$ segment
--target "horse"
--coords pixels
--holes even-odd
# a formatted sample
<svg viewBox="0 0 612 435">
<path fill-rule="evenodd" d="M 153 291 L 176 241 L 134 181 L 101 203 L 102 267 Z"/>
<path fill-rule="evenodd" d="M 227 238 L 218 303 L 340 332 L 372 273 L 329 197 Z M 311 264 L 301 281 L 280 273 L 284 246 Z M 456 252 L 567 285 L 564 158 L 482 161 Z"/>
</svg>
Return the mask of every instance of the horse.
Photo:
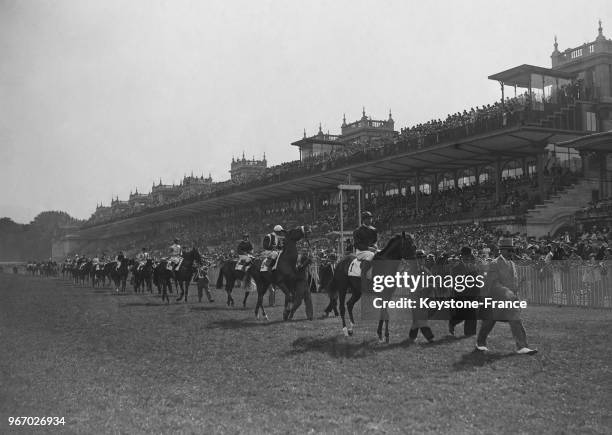
<svg viewBox="0 0 612 435">
<path fill-rule="evenodd" d="M 107 272 L 104 271 L 109 263 L 100 263 L 94 267 L 92 271 L 92 283 L 93 287 L 105 286 L 106 280 Z"/>
<path fill-rule="evenodd" d="M 174 271 L 174 277 L 177 283 L 181 293 L 179 295 L 176 299 L 176 301 L 180 301 L 184 298 L 185 302 L 187 302 L 188 291 L 195 269 L 195 263 L 202 263 L 202 257 L 198 250 L 194 247 L 192 250 L 183 254 L 183 260 L 177 270 Z"/>
<path fill-rule="evenodd" d="M 153 270 L 153 282 L 157 288 L 159 295 L 161 293 L 162 301 L 166 300 L 169 304 L 169 298 L 168 293 L 172 293 L 172 283 L 173 275 L 172 271 L 167 268 L 167 260 L 163 259 L 155 264 Z"/>
<path fill-rule="evenodd" d="M 416 258 L 416 249 L 412 237 L 408 236 L 403 231 L 402 234 L 398 234 L 391 238 L 384 249 L 375 254 L 371 263 L 366 261 L 361 261 L 361 276 L 349 276 L 349 271 L 356 257 L 353 253 L 344 257 L 338 264 L 330 288 L 332 294 L 337 292 L 340 305 L 340 314 L 342 321 L 342 329 L 345 336 L 349 336 L 353 335 L 354 320 L 353 313 L 353 307 L 358 302 L 362 295 L 362 280 L 365 280 L 365 275 L 368 269 L 372 269 L 376 261 L 381 267 L 385 267 L 383 261 L 400 260 L 412 260 Z M 377 331 L 379 341 L 382 341 L 382 327 L 384 322 L 385 328 L 385 342 L 389 343 L 389 338 L 388 325 L 389 321 L 386 309 L 382 309 Z M 345 307 L 346 294 L 349 288 L 351 289 L 351 297 Z M 349 315 L 349 325 L 346 324 L 345 315 L 347 308 Z M 390 274 L 394 274 L 395 270 L 385 271 Z M 387 291 L 386 297 L 390 297 Z"/>
<path fill-rule="evenodd" d="M 84 286 L 87 283 L 89 283 L 90 275 L 90 273 L 93 267 L 93 264 L 91 260 L 84 260 L 80 265 L 77 271 L 77 282 Z"/>
<path fill-rule="evenodd" d="M 140 291 L 145 292 L 145 286 L 149 293 L 152 293 L 153 266 L 152 260 L 148 258 L 142 268 L 139 267 L 139 264 L 135 263 L 133 272 L 134 278 L 134 289 L 137 294 Z"/>
<path fill-rule="evenodd" d="M 224 262 L 219 269 L 218 277 L 216 283 L 216 288 L 219 289 L 223 288 L 225 283 L 225 289 L 227 296 L 227 306 L 234 306 L 234 300 L 232 296 L 232 291 L 236 281 L 240 281 L 244 280 L 248 283 L 250 283 L 252 276 L 249 271 L 260 268 L 261 262 L 257 259 L 253 259 L 249 264 L 250 267 L 245 271 L 236 269 L 237 260 L 228 260 Z M 249 292 L 249 288 L 248 285 L 245 289 L 245 295 L 243 301 L 243 307 L 246 307 L 246 303 Z"/>
<path fill-rule="evenodd" d="M 309 267 L 312 263 L 312 258 L 308 255 L 301 255 L 297 265 L 296 276 L 296 287 L 293 307 L 288 317 L 289 321 L 293 319 L 295 313 L 304 301 L 306 314 L 308 320 L 313 320 L 314 315 L 311 291 L 312 289 L 312 282 L 314 278 L 311 273 Z"/>
<path fill-rule="evenodd" d="M 116 262 L 111 263 L 112 266 L 110 272 L 110 276 L 114 283 L 116 288 L 116 292 L 120 292 L 124 293 L 126 289 L 126 285 L 127 279 L 129 272 L 129 267 L 134 262 L 125 258 L 118 266 Z"/>
<path fill-rule="evenodd" d="M 324 311 L 323 318 L 328 317 L 332 310 L 333 311 L 336 318 L 339 314 L 337 306 L 338 304 L 338 296 L 337 292 L 334 292 L 330 285 L 332 283 L 336 268 L 336 263 L 331 261 L 322 265 L 319 270 L 319 291 L 324 291 L 328 294 L 329 302 Z"/>
<path fill-rule="evenodd" d="M 264 318 L 268 319 L 263 306 L 263 298 L 268 288 L 272 285 L 281 289 L 285 296 L 285 303 L 283 313 L 283 320 L 288 321 L 290 315 L 293 310 L 296 287 L 298 279 L 297 262 L 298 257 L 297 242 L 303 238 L 308 241 L 308 234 L 311 232 L 309 226 L 301 226 L 289 230 L 286 235 L 283 248 L 276 260 L 275 266 L 269 271 L 261 272 L 261 260 L 254 261 L 249 272 L 257 287 L 258 298 L 255 310 L 255 314 L 258 319 L 259 308 L 261 308 Z"/>
</svg>

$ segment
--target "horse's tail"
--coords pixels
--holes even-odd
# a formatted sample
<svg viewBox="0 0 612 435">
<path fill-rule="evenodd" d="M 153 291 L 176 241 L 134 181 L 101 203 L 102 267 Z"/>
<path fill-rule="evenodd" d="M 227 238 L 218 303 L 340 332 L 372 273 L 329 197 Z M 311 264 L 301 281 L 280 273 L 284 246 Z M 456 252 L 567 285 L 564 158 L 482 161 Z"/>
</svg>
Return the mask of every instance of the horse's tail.
<svg viewBox="0 0 612 435">
<path fill-rule="evenodd" d="M 219 269 L 218 276 L 216 284 L 216 288 L 218 289 L 222 289 L 223 288 L 224 276 L 224 272 L 225 262 Z"/>
</svg>

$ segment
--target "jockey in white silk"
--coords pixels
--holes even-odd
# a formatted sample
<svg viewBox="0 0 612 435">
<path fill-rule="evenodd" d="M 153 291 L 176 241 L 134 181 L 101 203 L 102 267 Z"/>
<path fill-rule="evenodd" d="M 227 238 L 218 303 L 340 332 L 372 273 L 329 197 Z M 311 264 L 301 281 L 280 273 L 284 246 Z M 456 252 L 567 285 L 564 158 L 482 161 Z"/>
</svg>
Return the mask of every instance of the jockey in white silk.
<svg viewBox="0 0 612 435">
<path fill-rule="evenodd" d="M 117 264 L 117 265 L 118 270 L 121 266 L 122 261 L 126 260 L 125 259 L 124 255 L 122 251 L 119 251 L 118 255 L 116 256 L 115 260 Z"/>
<path fill-rule="evenodd" d="M 176 266 L 177 271 L 182 261 L 182 249 L 179 243 L 179 239 L 174 239 L 173 243 L 169 249 L 170 253 L 170 257 L 168 265 L 168 269 L 172 270 L 173 266 Z"/>
<path fill-rule="evenodd" d="M 281 225 L 276 225 L 271 233 L 268 234 L 264 237 L 262 245 L 263 249 L 262 253 L 263 259 L 261 270 L 264 271 L 268 270 L 272 265 L 274 261 L 278 258 L 279 253 L 282 249 L 284 242 L 284 237 L 285 231 Z"/>
<path fill-rule="evenodd" d="M 150 256 L 146 249 L 146 248 L 143 247 L 141 251 L 136 255 L 136 259 L 138 263 L 138 267 L 137 270 L 141 270 L 142 268 L 150 258 Z"/>
</svg>

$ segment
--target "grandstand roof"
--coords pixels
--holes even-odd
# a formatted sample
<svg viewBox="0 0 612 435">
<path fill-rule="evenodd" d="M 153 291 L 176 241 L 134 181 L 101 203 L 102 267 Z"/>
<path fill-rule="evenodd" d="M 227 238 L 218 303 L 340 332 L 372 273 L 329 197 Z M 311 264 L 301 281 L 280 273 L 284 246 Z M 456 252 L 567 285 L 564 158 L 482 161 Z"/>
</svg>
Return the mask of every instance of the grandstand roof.
<svg viewBox="0 0 612 435">
<path fill-rule="evenodd" d="M 612 131 L 608 131 L 606 132 L 596 133 L 556 143 L 557 146 L 572 148 L 579 150 L 592 151 L 606 151 L 610 152 L 612 149 Z"/>
<path fill-rule="evenodd" d="M 536 74 L 542 76 L 572 80 L 577 77 L 577 74 L 564 72 L 557 70 L 525 64 L 523 64 L 489 76 L 489 79 L 503 82 L 506 85 L 511 86 L 515 85 L 519 87 L 525 88 L 529 87 L 532 74 Z"/>
<path fill-rule="evenodd" d="M 191 216 L 220 209 L 224 207 L 241 206 L 250 203 L 310 193 L 321 190 L 337 190 L 337 185 L 345 182 L 349 173 L 354 183 L 375 183 L 414 179 L 417 172 L 423 176 L 448 171 L 459 170 L 476 166 L 494 165 L 498 158 L 518 158 L 536 156 L 548 143 L 557 143 L 577 138 L 586 133 L 582 132 L 527 126 L 519 126 L 473 136 L 454 141 L 449 141 L 432 146 L 400 152 L 373 160 L 364 159 L 360 162 L 270 184 L 245 189 L 183 205 L 178 204 L 174 207 L 81 230 L 80 234 L 85 237 L 108 237 L 142 229 L 143 223 L 168 221 L 174 218 Z"/>
</svg>

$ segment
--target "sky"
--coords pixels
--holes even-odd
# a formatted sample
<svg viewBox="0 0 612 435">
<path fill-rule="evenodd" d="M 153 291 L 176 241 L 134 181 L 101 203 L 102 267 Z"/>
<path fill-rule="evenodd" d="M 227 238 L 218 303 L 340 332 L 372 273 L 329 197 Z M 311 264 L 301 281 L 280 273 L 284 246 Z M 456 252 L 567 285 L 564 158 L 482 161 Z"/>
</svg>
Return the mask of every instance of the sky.
<svg viewBox="0 0 612 435">
<path fill-rule="evenodd" d="M 612 37 L 612 9 L 608 0 L 583 2 L 575 1 L 369 1 L 215 0 L 198 1 L 176 0 L 0 0 L 0 214 L 25 224 L 43 210 L 61 210 L 81 219 L 90 217 L 98 203 L 108 205 L 114 195 L 126 200 L 130 191 L 149 192 L 153 182 L 179 183 L 185 174 L 212 175 L 214 181 L 226 181 L 232 156 L 262 157 L 264 151 L 270 165 L 299 158 L 298 150 L 289 143 L 317 132 L 320 122 L 324 131 L 339 135 L 343 113 L 349 122 L 360 119 L 363 106 L 371 119 L 386 119 L 391 109 L 397 130 L 478 105 L 491 103 L 500 97 L 499 83 L 486 79 L 489 75 L 524 63 L 549 67 L 555 34 L 561 51 L 596 39 L 599 18 L 603 21 L 604 36 Z"/>
</svg>

